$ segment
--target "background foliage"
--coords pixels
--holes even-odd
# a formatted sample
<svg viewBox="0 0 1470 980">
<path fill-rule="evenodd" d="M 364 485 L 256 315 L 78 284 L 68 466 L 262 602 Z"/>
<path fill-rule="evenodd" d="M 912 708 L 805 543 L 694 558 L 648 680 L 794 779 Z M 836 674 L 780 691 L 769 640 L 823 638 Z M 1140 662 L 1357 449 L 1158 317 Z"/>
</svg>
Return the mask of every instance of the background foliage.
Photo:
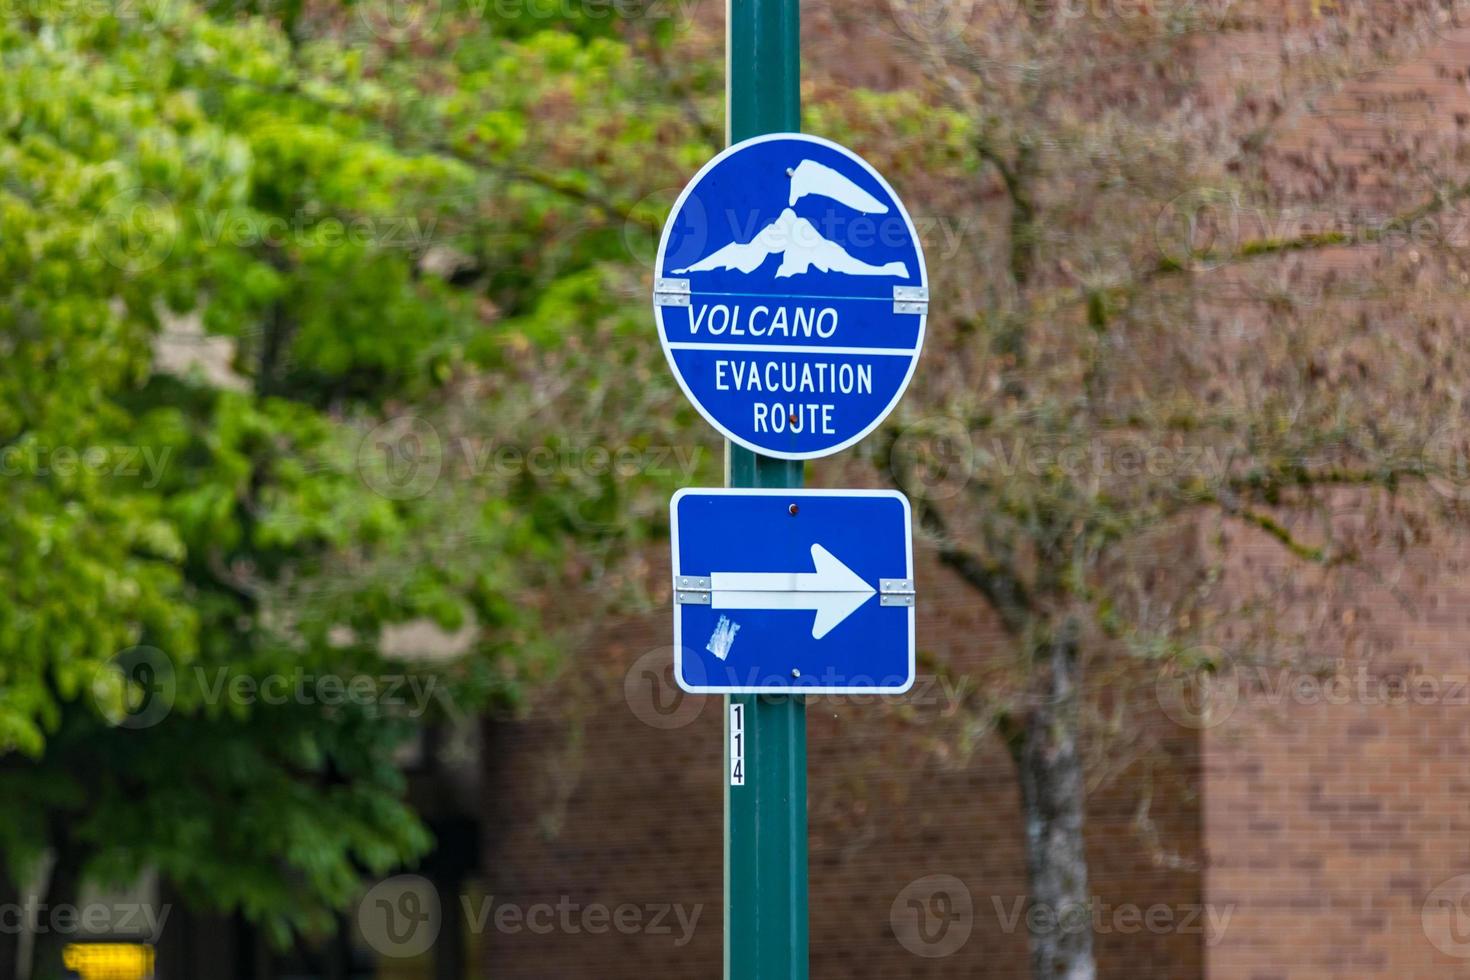
<svg viewBox="0 0 1470 980">
<path fill-rule="evenodd" d="M 126 5 L 41 2 L 6 8 L 0 38 L 0 454 L 0 846 L 12 885 L 30 880 L 49 848 L 51 902 L 67 901 L 84 880 L 124 881 L 152 866 L 201 906 L 242 910 L 278 940 L 325 929 L 367 875 L 413 861 L 431 842 L 406 803 L 394 751 L 420 724 L 514 701 L 551 667 L 556 627 L 539 612 L 544 590 L 596 581 L 635 591 L 618 558 L 653 532 L 666 489 L 698 468 L 664 461 L 685 413 L 643 344 L 644 291 L 623 240 L 655 226 L 658 204 L 633 211 L 645 185 L 600 187 L 592 169 L 647 176 L 645 144 L 665 131 L 668 157 L 691 161 L 709 148 L 673 116 L 632 111 L 644 68 L 610 32 L 514 28 L 446 7 L 431 37 L 404 37 L 372 9 L 330 5 L 247 8 L 162 1 Z M 267 698 L 255 685 L 303 678 L 374 679 L 376 695 Z M 455 656 L 384 653 L 385 629 L 426 623 L 453 642 Z M 380 696 L 406 676 L 416 700 Z"/>
</svg>

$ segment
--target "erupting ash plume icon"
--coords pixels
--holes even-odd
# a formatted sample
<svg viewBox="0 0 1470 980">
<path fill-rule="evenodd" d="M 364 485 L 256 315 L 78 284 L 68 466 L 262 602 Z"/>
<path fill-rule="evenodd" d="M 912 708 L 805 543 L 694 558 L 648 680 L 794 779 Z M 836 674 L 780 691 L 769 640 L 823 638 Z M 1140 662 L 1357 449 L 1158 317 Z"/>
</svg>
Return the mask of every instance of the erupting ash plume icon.
<svg viewBox="0 0 1470 980">
<path fill-rule="evenodd" d="M 795 213 L 793 207 L 801 198 L 812 195 L 826 197 L 864 214 L 887 214 L 890 208 L 835 170 L 812 160 L 802 160 L 789 174 L 788 205 L 774 221 L 764 227 L 748 243 L 732 242 L 685 268 L 673 270 L 675 274 L 721 270 L 735 270 L 747 274 L 755 271 L 772 255 L 782 256 L 775 278 L 785 278 L 813 270 L 857 276 L 891 276 L 908 279 L 909 273 L 905 262 L 894 261 L 875 266 L 852 256 L 840 245 L 825 238 L 811 222 Z"/>
</svg>

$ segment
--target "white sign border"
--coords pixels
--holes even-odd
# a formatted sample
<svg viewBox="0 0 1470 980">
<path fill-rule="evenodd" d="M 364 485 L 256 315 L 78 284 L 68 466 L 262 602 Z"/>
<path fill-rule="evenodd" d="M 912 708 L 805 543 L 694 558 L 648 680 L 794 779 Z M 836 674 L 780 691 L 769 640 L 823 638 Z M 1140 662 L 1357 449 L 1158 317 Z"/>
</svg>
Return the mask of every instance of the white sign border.
<svg viewBox="0 0 1470 980">
<path fill-rule="evenodd" d="M 663 307 L 654 303 L 655 315 L 661 346 L 676 381 L 688 400 L 707 422 L 731 442 L 758 454 L 781 459 L 800 460 L 822 458 L 848 449 L 870 435 L 891 413 L 905 393 L 921 357 L 926 332 L 927 312 L 919 314 L 918 332 L 908 370 L 890 402 L 865 429 L 838 445 L 812 452 L 791 452 L 762 447 L 737 436 L 719 422 L 693 394 L 676 364 L 663 322 Z M 779 139 L 798 139 L 835 150 L 855 162 L 876 180 L 893 201 L 911 236 L 918 262 L 921 288 L 928 288 L 929 282 L 922 244 L 915 227 L 900 197 L 876 169 L 850 149 L 827 139 L 809 134 L 788 132 L 759 135 L 729 146 L 708 161 L 687 184 L 677 199 L 663 228 L 653 270 L 655 281 L 660 276 L 675 216 L 679 213 L 690 194 L 708 172 L 728 157 L 748 146 Z"/>
<path fill-rule="evenodd" d="M 908 654 L 907 677 L 901 686 L 888 687 L 812 686 L 793 685 L 741 687 L 713 686 L 687 686 L 683 674 L 682 616 L 680 605 L 672 595 L 674 620 L 674 674 L 677 685 L 687 693 L 707 695 L 730 694 L 801 694 L 898 695 L 908 692 L 916 681 L 915 605 L 906 606 Z M 898 499 L 904 510 L 905 577 L 913 582 L 912 511 L 908 498 L 897 490 L 741 488 L 695 488 L 677 490 L 670 501 L 671 582 L 676 586 L 680 576 L 678 503 L 687 495 L 725 495 L 801 497 L 857 497 Z M 881 601 L 876 594 L 871 601 Z"/>
</svg>

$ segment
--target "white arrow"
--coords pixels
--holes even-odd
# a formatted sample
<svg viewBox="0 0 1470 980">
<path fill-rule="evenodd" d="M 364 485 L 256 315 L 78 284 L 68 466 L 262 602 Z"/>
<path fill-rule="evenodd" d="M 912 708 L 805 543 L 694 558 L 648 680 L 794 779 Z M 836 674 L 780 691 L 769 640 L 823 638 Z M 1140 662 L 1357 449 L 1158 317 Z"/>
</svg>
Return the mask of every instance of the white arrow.
<svg viewBox="0 0 1470 980">
<path fill-rule="evenodd" d="M 813 639 L 821 639 L 867 601 L 877 591 L 818 543 L 810 547 L 815 572 L 765 572 L 759 573 L 715 572 L 711 574 L 711 605 L 713 609 L 811 610 L 815 612 L 812 631 Z"/>
</svg>

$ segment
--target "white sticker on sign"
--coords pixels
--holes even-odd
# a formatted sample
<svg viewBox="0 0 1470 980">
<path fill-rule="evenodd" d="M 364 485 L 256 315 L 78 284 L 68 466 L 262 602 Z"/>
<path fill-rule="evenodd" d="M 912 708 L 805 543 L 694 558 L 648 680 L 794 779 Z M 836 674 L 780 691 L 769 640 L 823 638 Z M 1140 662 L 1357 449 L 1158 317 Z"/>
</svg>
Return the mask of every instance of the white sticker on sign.
<svg viewBox="0 0 1470 980">
<path fill-rule="evenodd" d="M 745 749 L 744 720 L 745 704 L 733 702 L 730 706 L 729 728 L 730 740 L 730 786 L 741 786 L 745 785 Z"/>
</svg>

